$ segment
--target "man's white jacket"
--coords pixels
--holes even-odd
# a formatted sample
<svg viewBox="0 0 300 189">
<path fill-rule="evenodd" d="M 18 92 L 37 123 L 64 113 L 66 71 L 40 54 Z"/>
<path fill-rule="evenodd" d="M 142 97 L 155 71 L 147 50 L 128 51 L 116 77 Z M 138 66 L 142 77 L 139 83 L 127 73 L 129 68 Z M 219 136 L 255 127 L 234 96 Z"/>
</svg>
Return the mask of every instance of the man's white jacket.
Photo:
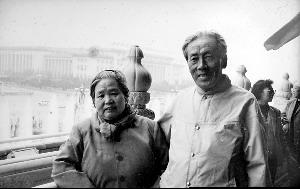
<svg viewBox="0 0 300 189">
<path fill-rule="evenodd" d="M 257 102 L 253 94 L 244 89 L 232 85 L 228 77 L 224 74 L 222 81 L 218 83 L 214 91 L 204 92 L 196 86 L 182 91 L 177 96 L 167 108 L 158 122 L 163 129 L 170 143 L 169 156 L 169 162 L 167 168 L 161 177 L 160 187 L 191 187 L 214 186 L 234 186 L 238 185 L 259 186 L 266 186 L 266 178 L 267 172 L 266 159 L 266 145 L 264 125 L 261 112 Z"/>
</svg>

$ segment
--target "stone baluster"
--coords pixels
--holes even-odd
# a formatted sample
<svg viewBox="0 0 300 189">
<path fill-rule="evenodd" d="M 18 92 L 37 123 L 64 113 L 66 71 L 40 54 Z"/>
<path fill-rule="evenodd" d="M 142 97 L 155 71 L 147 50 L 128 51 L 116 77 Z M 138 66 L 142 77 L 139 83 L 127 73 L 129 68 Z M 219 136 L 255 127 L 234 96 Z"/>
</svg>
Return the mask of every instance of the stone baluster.
<svg viewBox="0 0 300 189">
<path fill-rule="evenodd" d="M 129 103 L 134 110 L 135 110 L 138 115 L 140 115 L 153 119 L 155 118 L 155 113 L 151 110 L 146 108 L 146 104 L 150 101 L 150 93 L 147 92 L 151 85 L 152 80 L 151 75 L 145 68 L 141 63 L 141 59 L 144 57 L 143 54 L 142 50 L 138 46 L 134 46 L 130 49 L 128 57 L 129 59 L 128 66 L 125 67 L 124 73 L 126 77 L 128 86 L 130 92 L 129 99 Z"/>
</svg>

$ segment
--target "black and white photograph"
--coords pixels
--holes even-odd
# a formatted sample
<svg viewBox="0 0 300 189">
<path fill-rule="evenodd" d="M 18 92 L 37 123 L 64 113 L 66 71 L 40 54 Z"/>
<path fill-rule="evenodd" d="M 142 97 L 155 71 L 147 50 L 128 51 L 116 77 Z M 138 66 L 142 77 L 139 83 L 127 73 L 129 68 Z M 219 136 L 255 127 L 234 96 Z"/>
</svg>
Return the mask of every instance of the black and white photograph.
<svg viewBox="0 0 300 189">
<path fill-rule="evenodd" d="M 296 187 L 300 185 L 300 0 L 97 0 L 0 0 L 0 188 L 178 188 L 201 187 Z"/>
</svg>

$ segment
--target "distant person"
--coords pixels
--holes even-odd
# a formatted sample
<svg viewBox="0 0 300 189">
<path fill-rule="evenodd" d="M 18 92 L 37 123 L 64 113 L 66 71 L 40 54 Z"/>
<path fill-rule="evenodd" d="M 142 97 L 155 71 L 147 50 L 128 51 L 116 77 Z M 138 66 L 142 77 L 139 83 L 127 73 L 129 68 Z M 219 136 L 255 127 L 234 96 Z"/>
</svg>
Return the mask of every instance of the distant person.
<svg viewBox="0 0 300 189">
<path fill-rule="evenodd" d="M 81 105 L 85 103 L 85 91 L 83 86 L 82 85 L 79 89 L 78 104 Z"/>
<path fill-rule="evenodd" d="M 284 121 L 285 125 L 284 125 L 283 129 L 285 133 L 287 141 L 289 155 L 288 162 L 288 175 L 290 183 L 290 186 L 300 186 L 300 83 L 295 83 L 292 91 L 292 95 L 293 99 L 288 102 L 284 112 L 284 116 L 285 120 Z"/>
<path fill-rule="evenodd" d="M 15 137 L 19 136 L 20 119 L 19 117 L 18 117 L 12 117 L 14 118 L 10 118 L 10 131 L 11 137 Z"/>
<path fill-rule="evenodd" d="M 182 50 L 192 77 L 196 85 L 181 92 L 178 95 L 166 109 L 162 117 L 158 120 L 158 124 L 162 127 L 170 144 L 169 157 L 169 162 L 167 168 L 161 177 L 160 187 L 166 187 L 170 188 L 177 187 L 198 187 L 217 186 L 221 187 L 238 186 L 266 186 L 266 179 L 267 171 L 266 164 L 267 158 L 264 143 L 265 138 L 264 134 L 263 118 L 260 113 L 258 104 L 253 94 L 241 88 L 232 85 L 228 75 L 222 74 L 222 70 L 227 67 L 227 46 L 223 37 L 219 33 L 202 31 L 187 38 L 183 45 Z"/>
<path fill-rule="evenodd" d="M 272 184 L 274 185 L 277 171 L 277 168 L 282 165 L 283 161 L 283 136 L 281 120 L 281 111 L 276 108 L 271 106 L 267 103 L 271 102 L 275 93 L 272 86 L 273 82 L 272 80 L 258 80 L 253 86 L 251 91 L 257 99 L 265 121 L 266 125 L 267 141 L 268 157 L 268 161 Z"/>
<path fill-rule="evenodd" d="M 233 85 L 235 85 L 239 87 L 243 88 L 249 91 L 251 87 L 251 83 L 249 79 L 247 78 L 245 74 L 246 74 L 247 70 L 245 66 L 244 65 L 240 65 L 237 67 L 236 74 L 237 74 L 233 81 Z"/>
<path fill-rule="evenodd" d="M 165 137 L 162 131 L 154 121 L 144 117 L 135 114 L 131 109 L 128 103 L 129 91 L 127 86 L 125 77 L 120 71 L 114 70 L 105 70 L 97 74 L 90 86 L 90 95 L 93 101 L 96 111 L 91 117 L 73 127 L 69 138 L 64 145 L 61 146 L 59 153 L 54 159 L 53 164 L 52 176 L 55 182 L 58 187 L 72 187 L 83 188 L 87 187 L 108 188 L 151 188 L 159 178 L 167 163 L 167 156 L 168 152 Z"/>
<path fill-rule="evenodd" d="M 38 134 L 38 130 L 37 121 L 35 118 L 35 116 L 32 116 L 32 123 L 33 135 L 37 135 Z"/>
<path fill-rule="evenodd" d="M 292 81 L 291 83 L 289 80 L 289 75 L 288 73 L 284 73 L 282 77 L 282 79 L 279 90 L 278 95 L 279 96 L 285 98 L 287 100 L 289 100 L 290 99 L 292 95 L 291 90 L 293 87 Z"/>
</svg>

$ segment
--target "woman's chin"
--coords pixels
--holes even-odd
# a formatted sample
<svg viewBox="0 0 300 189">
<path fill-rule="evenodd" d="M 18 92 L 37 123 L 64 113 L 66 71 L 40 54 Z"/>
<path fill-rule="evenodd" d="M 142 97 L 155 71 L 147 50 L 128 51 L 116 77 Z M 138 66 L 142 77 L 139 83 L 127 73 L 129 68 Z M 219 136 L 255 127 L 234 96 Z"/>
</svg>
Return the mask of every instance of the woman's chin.
<svg viewBox="0 0 300 189">
<path fill-rule="evenodd" d="M 117 118 L 114 116 L 104 116 L 103 119 L 108 121 L 112 121 L 113 120 Z"/>
<path fill-rule="evenodd" d="M 118 115 L 116 114 L 111 113 L 113 114 L 104 115 L 103 118 L 105 121 L 112 122 L 118 119 L 120 115 L 119 113 Z"/>
<path fill-rule="evenodd" d="M 101 117 L 106 121 L 111 122 L 117 121 L 119 119 L 123 117 L 123 113 L 121 113 L 125 111 L 124 110 L 120 112 L 121 111 L 111 110 L 107 110 L 105 111 L 104 111 Z"/>
</svg>

